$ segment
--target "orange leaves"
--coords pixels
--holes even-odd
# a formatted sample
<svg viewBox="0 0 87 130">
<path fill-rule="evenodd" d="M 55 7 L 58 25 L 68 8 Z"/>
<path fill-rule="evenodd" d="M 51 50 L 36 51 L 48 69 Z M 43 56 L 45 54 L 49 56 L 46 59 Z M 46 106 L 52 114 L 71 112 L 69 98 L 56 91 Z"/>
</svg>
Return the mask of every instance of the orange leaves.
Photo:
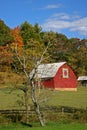
<svg viewBox="0 0 87 130">
<path fill-rule="evenodd" d="M 18 27 L 14 28 L 12 31 L 11 29 L 10 35 L 14 38 L 14 42 L 13 42 L 10 44 L 6 46 L 0 46 L 0 64 L 3 65 L 10 65 L 12 63 L 12 59 L 14 54 L 13 53 L 14 49 L 17 47 L 19 55 L 21 55 L 23 47 L 23 42 L 22 38 L 20 34 L 20 29 L 21 28 Z"/>
<path fill-rule="evenodd" d="M 12 31 L 11 29 L 11 34 L 14 38 L 14 43 L 12 43 L 12 46 L 16 47 L 14 46 L 23 47 L 23 40 L 20 34 L 20 29 L 21 28 L 18 27 L 14 28 Z"/>
<path fill-rule="evenodd" d="M 14 42 L 10 45 L 12 46 L 10 46 L 13 51 L 16 50 L 18 51 L 18 54 L 20 57 L 23 51 L 23 49 L 24 43 L 23 45 L 23 40 L 20 33 L 20 27 L 17 27 L 12 30 L 11 31 L 11 35 L 14 39 Z"/>
</svg>

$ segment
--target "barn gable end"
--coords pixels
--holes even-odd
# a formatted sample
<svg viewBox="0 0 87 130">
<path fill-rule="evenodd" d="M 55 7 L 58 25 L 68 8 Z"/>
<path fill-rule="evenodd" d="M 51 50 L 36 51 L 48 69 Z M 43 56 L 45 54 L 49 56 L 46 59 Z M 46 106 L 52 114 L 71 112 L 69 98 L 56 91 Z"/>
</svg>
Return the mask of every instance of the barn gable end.
<svg viewBox="0 0 87 130">
<path fill-rule="evenodd" d="M 58 69 L 57 73 L 54 78 L 54 88 L 57 90 L 61 90 L 76 91 L 77 89 L 77 81 L 76 76 L 74 72 L 70 66 L 66 63 L 65 64 L 61 66 L 59 70 Z"/>
</svg>

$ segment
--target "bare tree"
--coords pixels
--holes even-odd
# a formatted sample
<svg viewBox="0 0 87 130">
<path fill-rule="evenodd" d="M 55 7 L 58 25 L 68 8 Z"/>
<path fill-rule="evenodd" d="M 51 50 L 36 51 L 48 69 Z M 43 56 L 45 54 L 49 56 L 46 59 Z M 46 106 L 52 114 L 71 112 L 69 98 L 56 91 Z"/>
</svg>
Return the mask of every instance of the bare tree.
<svg viewBox="0 0 87 130">
<path fill-rule="evenodd" d="M 45 124 L 42 114 L 41 115 L 39 104 L 37 99 L 36 90 L 37 86 L 36 88 L 36 78 L 35 74 L 36 76 L 38 66 L 41 64 L 44 59 L 44 56 L 47 52 L 48 48 L 50 44 L 51 43 L 49 43 L 43 52 L 41 56 L 40 58 L 39 56 L 39 60 L 34 63 L 34 66 L 32 76 L 30 71 L 30 74 L 27 70 L 27 64 L 28 66 L 26 59 L 26 58 L 23 54 L 22 60 L 20 57 L 17 50 L 17 45 L 15 49 L 16 56 L 19 62 L 22 67 L 22 69 L 25 75 L 27 80 L 28 80 L 28 82 L 31 87 L 31 96 L 35 111 L 40 122 L 41 126 L 44 126 Z M 26 122 L 28 122 L 28 109 L 27 94 L 27 90 L 30 88 L 26 87 L 25 88 L 24 90 L 23 90 L 25 94 L 26 109 Z M 40 80 L 38 79 L 37 79 L 38 81 Z"/>
</svg>

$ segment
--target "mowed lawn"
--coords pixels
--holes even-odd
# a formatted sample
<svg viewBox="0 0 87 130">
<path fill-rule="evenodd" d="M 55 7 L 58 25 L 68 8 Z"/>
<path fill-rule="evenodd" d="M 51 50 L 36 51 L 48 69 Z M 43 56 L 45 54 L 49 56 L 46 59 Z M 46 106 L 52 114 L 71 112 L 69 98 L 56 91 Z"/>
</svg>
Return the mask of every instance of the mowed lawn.
<svg viewBox="0 0 87 130">
<path fill-rule="evenodd" d="M 78 86 L 77 91 L 73 92 L 75 91 L 72 92 L 68 91 L 54 91 L 46 89 L 45 91 L 45 89 L 43 90 L 41 89 L 39 94 L 37 93 L 38 98 L 40 102 L 40 105 L 43 106 L 45 105 L 50 106 L 65 106 L 69 107 L 82 108 L 86 109 L 87 107 L 87 87 L 79 87 Z M 16 90 L 12 91 L 12 89 L 4 88 L 6 89 L 0 89 L 0 110 L 3 109 L 3 110 L 7 109 L 11 109 L 22 108 L 20 105 L 24 99 L 24 97 L 22 96 L 24 96 L 22 91 L 20 90 Z M 44 104 L 43 102 L 44 100 Z M 30 102 L 31 104 L 31 101 Z"/>
<path fill-rule="evenodd" d="M 64 124 L 54 123 L 50 123 L 46 125 L 47 126 L 42 127 L 38 125 L 34 125 L 31 127 L 19 124 L 12 124 L 5 126 L 7 125 L 3 126 L 0 126 L 0 130 L 87 130 L 87 125 L 85 124 L 71 123 L 73 124 Z"/>
<path fill-rule="evenodd" d="M 72 92 L 68 91 L 54 91 L 53 96 L 52 96 L 50 101 L 49 99 L 49 103 L 48 101 L 49 105 L 56 106 L 65 106 L 72 107 L 81 108 L 85 108 L 83 109 L 87 108 L 87 87 L 78 87 L 77 91 L 73 92 L 75 91 Z"/>
</svg>

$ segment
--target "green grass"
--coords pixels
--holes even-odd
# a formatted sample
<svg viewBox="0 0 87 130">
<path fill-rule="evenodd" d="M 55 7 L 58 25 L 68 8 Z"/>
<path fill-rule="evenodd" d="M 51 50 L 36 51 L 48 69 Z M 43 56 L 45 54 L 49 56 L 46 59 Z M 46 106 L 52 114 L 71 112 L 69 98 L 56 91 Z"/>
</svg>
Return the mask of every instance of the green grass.
<svg viewBox="0 0 87 130">
<path fill-rule="evenodd" d="M 87 100 L 86 102 L 87 96 L 87 87 L 78 87 L 77 91 L 76 92 L 60 91 L 56 91 L 46 90 L 48 89 L 44 90 L 41 90 L 39 95 L 38 93 L 38 98 L 40 101 L 40 105 L 43 106 L 47 105 L 48 106 L 55 106 L 57 107 L 62 106 L 73 107 L 78 108 L 82 108 L 86 109 L 87 107 Z M 24 101 L 23 94 L 23 92 L 19 90 L 15 90 L 11 92 L 11 90 L 7 88 L 3 88 L 5 89 L 0 89 L 0 109 L 13 109 L 20 108 L 18 109 L 22 108 L 19 104 L 22 102 L 20 101 Z M 43 101 L 44 98 L 44 103 Z M 30 102 L 31 104 L 31 101 Z"/>
<path fill-rule="evenodd" d="M 53 91 L 45 89 L 46 90 L 42 89 L 44 90 L 41 89 L 40 91 L 40 95 L 37 91 L 38 95 L 39 102 L 40 101 L 44 99 L 45 99 L 43 104 L 43 102 L 40 103 L 41 106 L 45 106 L 45 105 L 50 107 L 55 106 L 57 107 L 62 106 L 73 107 L 78 108 L 82 108 L 86 109 L 87 107 L 87 100 L 86 102 L 87 96 L 87 87 L 78 87 L 77 91 L 76 92 L 60 91 Z M 32 127 L 27 126 L 22 124 L 11 124 L 13 123 L 8 124 L 4 124 L 0 125 L 0 130 L 30 130 L 28 129 L 35 130 L 87 130 L 87 124 L 72 123 L 68 123 L 70 122 L 64 124 L 64 123 L 59 121 L 56 123 L 47 123 L 47 124 L 44 128 L 40 127 L 40 125 L 36 123 L 32 124 Z M 8 88 L 2 88 L 4 89 L 0 89 L 0 109 L 6 110 L 4 109 L 9 109 L 24 108 L 20 106 L 19 107 L 18 101 L 24 101 L 23 94 L 23 92 L 19 90 L 10 91 L 12 90 Z"/>
<path fill-rule="evenodd" d="M 37 124 L 35 124 L 31 127 L 20 124 L 12 124 L 5 126 L 0 126 L 0 130 L 87 130 L 87 125 L 85 124 L 71 123 L 73 124 L 64 124 L 54 123 L 50 123 L 48 124 L 44 127 L 42 127 Z"/>
<path fill-rule="evenodd" d="M 12 91 L 11 89 L 7 88 L 2 88 L 4 89 L 0 89 L 0 108 L 1 110 L 10 109 L 20 108 L 17 102 L 23 100 L 23 95 L 22 91 L 16 90 Z"/>
<path fill-rule="evenodd" d="M 85 87 L 79 87 L 77 91 L 76 92 L 62 91 L 64 92 L 60 91 L 54 91 L 53 93 L 53 97 L 52 95 L 51 100 L 48 101 L 48 104 L 54 106 L 66 106 L 80 108 L 86 108 L 87 106 L 87 100 L 86 102 L 87 96 L 87 88 Z"/>
</svg>

